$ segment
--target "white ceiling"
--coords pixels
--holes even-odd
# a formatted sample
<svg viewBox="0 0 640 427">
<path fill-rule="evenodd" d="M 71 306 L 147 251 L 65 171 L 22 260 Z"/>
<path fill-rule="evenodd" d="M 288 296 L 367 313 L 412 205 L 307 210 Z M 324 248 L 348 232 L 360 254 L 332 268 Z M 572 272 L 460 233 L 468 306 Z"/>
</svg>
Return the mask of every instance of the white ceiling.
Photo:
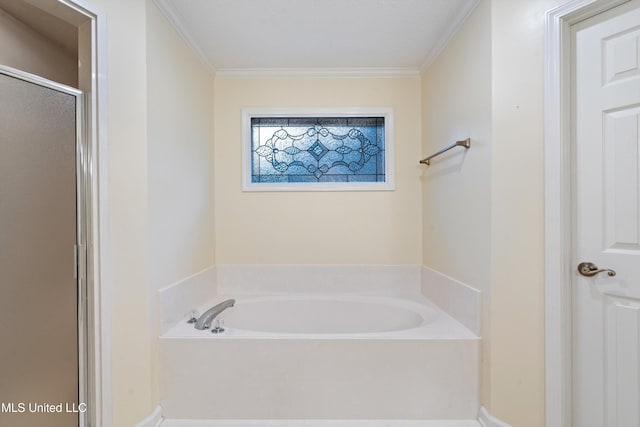
<svg viewBox="0 0 640 427">
<path fill-rule="evenodd" d="M 390 69 L 416 72 L 427 67 L 477 4 L 479 0 L 154 0 L 182 35 L 210 66 L 218 72 L 240 72 L 250 70 L 319 70 Z"/>
</svg>

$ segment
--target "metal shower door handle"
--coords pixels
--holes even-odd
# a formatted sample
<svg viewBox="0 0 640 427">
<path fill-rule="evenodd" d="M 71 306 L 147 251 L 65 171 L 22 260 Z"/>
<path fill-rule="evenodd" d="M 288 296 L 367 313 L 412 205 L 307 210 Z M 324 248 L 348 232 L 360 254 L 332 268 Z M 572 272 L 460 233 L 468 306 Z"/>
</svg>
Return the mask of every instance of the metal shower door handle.
<svg viewBox="0 0 640 427">
<path fill-rule="evenodd" d="M 587 277 L 592 277 L 602 272 L 607 272 L 608 276 L 612 277 L 616 275 L 615 271 L 611 269 L 599 269 L 594 263 L 588 262 L 583 262 L 578 265 L 577 269 L 580 274 Z"/>
</svg>

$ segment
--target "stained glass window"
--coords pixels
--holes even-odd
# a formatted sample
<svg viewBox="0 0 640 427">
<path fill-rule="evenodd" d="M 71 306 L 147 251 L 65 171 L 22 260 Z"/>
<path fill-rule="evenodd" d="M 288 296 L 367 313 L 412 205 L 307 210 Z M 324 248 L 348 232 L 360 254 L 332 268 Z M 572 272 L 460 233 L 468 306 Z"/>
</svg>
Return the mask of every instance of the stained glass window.
<svg viewBox="0 0 640 427">
<path fill-rule="evenodd" d="M 255 115 L 248 118 L 246 125 L 250 125 L 250 151 L 244 155 L 250 155 L 249 183 L 256 189 L 264 185 L 271 189 L 311 189 L 320 184 L 330 184 L 321 188 L 326 189 L 366 189 L 363 183 L 389 184 L 387 161 L 388 151 L 386 126 L 388 126 L 386 115 L 372 116 L 344 117 L 308 116 L 301 117 L 265 116 Z M 383 189 L 390 189 L 387 184 Z"/>
</svg>

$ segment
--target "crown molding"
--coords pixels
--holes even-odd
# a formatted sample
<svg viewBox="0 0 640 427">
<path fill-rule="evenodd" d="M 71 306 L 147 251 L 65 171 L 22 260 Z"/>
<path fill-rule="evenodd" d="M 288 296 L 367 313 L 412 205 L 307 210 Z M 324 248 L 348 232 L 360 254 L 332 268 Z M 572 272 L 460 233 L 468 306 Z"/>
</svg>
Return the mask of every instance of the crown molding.
<svg viewBox="0 0 640 427">
<path fill-rule="evenodd" d="M 431 50 L 422 64 L 419 68 L 420 75 L 424 74 L 427 70 L 435 61 L 460 29 L 479 4 L 481 0 L 475 0 L 469 3 L 453 18 L 453 24 L 446 33 L 445 32 Z"/>
<path fill-rule="evenodd" d="M 419 70 L 415 68 L 403 67 L 401 68 L 258 68 L 236 69 L 217 69 L 215 78 L 230 79 L 279 78 L 388 78 L 413 78 L 421 76 Z"/>
<path fill-rule="evenodd" d="M 208 61 L 206 56 L 197 44 L 192 38 L 184 25 L 180 16 L 176 9 L 174 7 L 170 0 L 153 0 L 153 2 L 168 20 L 176 31 L 210 72 L 215 75 L 216 69 L 214 65 Z"/>
</svg>

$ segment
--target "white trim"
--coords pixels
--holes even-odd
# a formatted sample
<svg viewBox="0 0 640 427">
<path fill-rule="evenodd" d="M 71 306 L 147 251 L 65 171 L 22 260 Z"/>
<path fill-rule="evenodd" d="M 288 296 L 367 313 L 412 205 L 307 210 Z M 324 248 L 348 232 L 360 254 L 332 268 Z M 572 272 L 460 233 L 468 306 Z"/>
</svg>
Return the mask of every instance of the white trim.
<svg viewBox="0 0 640 427">
<path fill-rule="evenodd" d="M 512 427 L 512 426 L 496 418 L 489 414 L 489 413 L 483 405 L 479 412 L 478 421 L 482 427 Z"/>
<path fill-rule="evenodd" d="M 93 197 L 92 218 L 94 245 L 93 283 L 96 292 L 93 297 L 94 327 L 94 356 L 95 404 L 93 421 L 96 427 L 110 427 L 112 423 L 112 400 L 111 341 L 112 336 L 111 325 L 111 251 L 109 227 L 109 200 L 108 181 L 109 165 L 107 127 L 107 113 L 108 109 L 107 96 L 107 41 L 108 37 L 106 13 L 84 0 L 64 0 L 68 4 L 83 8 L 85 14 L 92 20 L 92 67 L 91 119 L 92 159 L 94 171 L 91 184 Z"/>
<path fill-rule="evenodd" d="M 94 181 L 97 209 L 97 218 L 96 225 L 100 238 L 98 242 L 99 255 L 96 259 L 96 272 L 99 276 L 99 295 L 96 299 L 95 303 L 97 307 L 96 318 L 96 331 L 99 335 L 99 358 L 96 362 L 96 367 L 101 370 L 95 374 L 100 377 L 99 388 L 96 392 L 96 399 L 100 401 L 100 419 L 96 421 L 96 427 L 108 427 L 112 425 L 112 372 L 111 368 L 112 342 L 111 318 L 112 314 L 111 291 L 111 251 L 109 207 L 110 198 L 108 185 L 110 168 L 108 142 L 108 123 L 107 52 L 107 22 L 106 13 L 94 9 L 95 19 L 94 36 L 95 40 L 93 58 L 95 97 L 94 121 L 97 125 L 94 138 L 97 146 L 97 160 L 96 175 L 98 179 Z"/>
<path fill-rule="evenodd" d="M 570 116 L 570 26 L 603 11 L 624 3 L 629 0 L 573 0 L 547 12 L 545 28 L 545 90 L 544 97 L 545 131 L 545 311 L 546 401 L 546 427 L 566 427 L 572 425 L 572 401 L 571 378 L 572 366 L 571 343 L 572 337 L 571 294 L 570 289 L 572 265 L 571 259 L 571 169 Z"/>
<path fill-rule="evenodd" d="M 91 343 L 90 354 L 94 368 L 93 379 L 95 387 L 91 391 L 89 399 L 93 412 L 90 416 L 90 425 L 97 427 L 110 427 L 112 423 L 111 330 L 111 259 L 110 255 L 108 170 L 109 166 L 108 156 L 107 117 L 108 106 L 107 97 L 107 35 L 107 15 L 103 10 L 97 7 L 89 0 L 56 0 L 60 5 L 65 6 L 87 17 L 92 22 L 91 35 L 91 61 L 92 89 L 89 94 L 90 115 L 89 119 L 90 127 L 92 170 L 91 192 L 92 196 L 92 233 L 94 240 L 92 250 L 94 254 L 90 279 L 96 292 L 88 303 L 92 305 L 93 319 L 92 332 L 94 339 Z"/>
<path fill-rule="evenodd" d="M 218 69 L 216 72 L 216 78 L 231 79 L 258 79 L 263 78 L 280 79 L 303 78 L 416 78 L 420 76 L 419 70 L 412 67 L 402 67 L 398 68 L 319 68 L 315 69 L 309 68 L 258 68 L 236 69 Z"/>
<path fill-rule="evenodd" d="M 163 421 L 162 413 L 162 409 L 159 405 L 154 408 L 152 413 L 138 423 L 133 426 L 135 427 L 160 427 Z"/>
<path fill-rule="evenodd" d="M 275 191 L 388 191 L 395 189 L 394 130 L 394 112 L 392 108 L 380 107 L 382 108 L 242 108 L 242 191 L 248 192 Z M 256 117 L 373 117 L 385 117 L 385 182 L 360 182 L 312 183 L 283 183 L 267 184 L 263 183 L 257 184 L 251 182 L 251 118 Z"/>
<path fill-rule="evenodd" d="M 479 427 L 478 421 L 474 420 L 449 419 L 445 420 L 393 420 L 385 419 L 381 420 L 359 419 L 200 419 L 196 420 L 192 419 L 166 419 L 161 426 L 166 427 Z"/>
<path fill-rule="evenodd" d="M 216 71 L 215 65 L 208 61 L 207 57 L 202 50 L 190 35 L 186 27 L 183 23 L 180 15 L 173 5 L 170 0 L 153 0 L 153 2 L 172 25 L 175 30 L 196 55 L 203 64 L 211 73 L 215 75 Z"/>
<path fill-rule="evenodd" d="M 446 33 L 444 33 L 428 54 L 426 58 L 419 68 L 420 74 L 424 74 L 430 66 L 439 56 L 471 15 L 479 4 L 481 0 L 473 0 L 465 5 L 453 19 L 453 24 Z"/>
</svg>

